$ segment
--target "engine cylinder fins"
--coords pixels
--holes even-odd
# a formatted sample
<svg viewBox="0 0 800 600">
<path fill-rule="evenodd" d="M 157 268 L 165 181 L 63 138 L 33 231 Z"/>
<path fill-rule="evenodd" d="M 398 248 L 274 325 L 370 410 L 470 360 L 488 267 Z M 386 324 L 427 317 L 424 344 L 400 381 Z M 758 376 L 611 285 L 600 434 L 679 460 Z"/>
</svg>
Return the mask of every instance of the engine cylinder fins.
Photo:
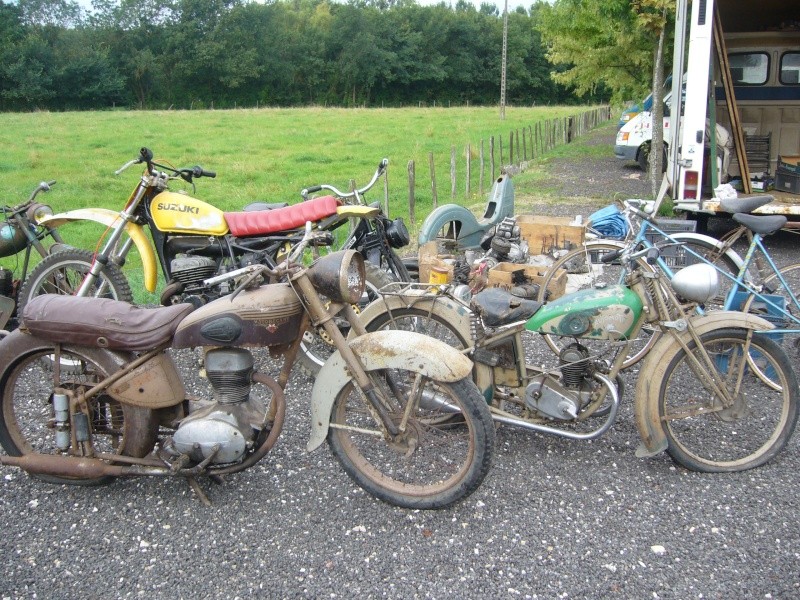
<svg viewBox="0 0 800 600">
<path fill-rule="evenodd" d="M 253 356 L 248 350 L 234 348 L 232 349 L 217 349 L 208 351 L 205 356 L 205 368 L 208 379 L 212 386 L 215 400 L 222 404 L 230 404 L 243 402 L 248 399 L 251 387 L 251 380 L 254 364 Z"/>
<path fill-rule="evenodd" d="M 559 357 L 561 365 L 561 370 L 564 384 L 568 387 L 579 387 L 586 377 L 589 365 L 589 353 L 587 348 L 580 344 L 575 343 L 567 346 L 560 352 Z"/>
</svg>

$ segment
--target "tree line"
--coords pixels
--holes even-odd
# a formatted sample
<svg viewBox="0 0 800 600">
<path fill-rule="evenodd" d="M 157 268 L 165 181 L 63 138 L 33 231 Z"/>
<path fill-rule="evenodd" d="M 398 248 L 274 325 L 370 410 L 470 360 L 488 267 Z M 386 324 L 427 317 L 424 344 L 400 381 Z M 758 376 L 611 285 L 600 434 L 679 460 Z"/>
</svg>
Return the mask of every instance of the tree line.
<svg viewBox="0 0 800 600">
<path fill-rule="evenodd" d="M 230 108 L 238 106 L 392 106 L 458 104 L 496 104 L 499 99 L 503 18 L 495 4 L 484 4 L 478 9 L 464 0 L 451 5 L 419 6 L 412 0 L 351 0 L 345 4 L 326 0 L 268 0 L 264 3 L 244 0 L 94 0 L 89 12 L 72 0 L 0 0 L 0 110 L 85 110 L 120 106 L 138 108 Z M 556 82 L 550 74 L 559 69 L 549 62 L 538 24 L 546 3 L 538 2 L 528 10 L 520 8 L 508 16 L 507 103 L 528 105 L 579 102 L 568 87 Z M 580 100 L 598 102 L 608 99 L 607 87 L 599 85 Z"/>
</svg>

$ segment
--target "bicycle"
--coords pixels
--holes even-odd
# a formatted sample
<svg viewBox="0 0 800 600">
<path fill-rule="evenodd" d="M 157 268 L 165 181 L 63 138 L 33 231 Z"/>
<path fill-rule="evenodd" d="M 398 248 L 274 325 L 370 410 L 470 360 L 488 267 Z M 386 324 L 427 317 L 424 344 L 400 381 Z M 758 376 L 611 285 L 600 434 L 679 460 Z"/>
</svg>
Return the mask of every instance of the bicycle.
<svg viewBox="0 0 800 600">
<path fill-rule="evenodd" d="M 623 213 L 629 225 L 627 241 L 593 240 L 559 258 L 543 277 L 538 300 L 543 301 L 550 282 L 563 269 L 573 273 L 582 272 L 585 278 L 573 277 L 571 283 L 581 289 L 588 288 L 601 289 L 620 281 L 619 265 L 616 261 L 609 264 L 602 261 L 603 257 L 631 243 L 644 247 L 657 247 L 661 250 L 659 258 L 653 266 L 642 266 L 651 269 L 658 268 L 670 278 L 682 268 L 698 262 L 705 262 L 715 267 L 721 275 L 719 291 L 703 308 L 708 309 L 742 310 L 764 314 L 778 325 L 782 317 L 800 325 L 800 304 L 791 289 L 800 289 L 800 263 L 778 268 L 762 241 L 764 236 L 775 232 L 785 225 L 787 218 L 779 216 L 762 216 L 745 214 L 772 201 L 771 195 L 723 200 L 720 208 L 734 214 L 734 220 L 741 225 L 720 240 L 705 235 L 682 232 L 669 233 L 660 228 L 653 216 L 656 211 L 644 212 L 639 201 L 625 201 Z M 656 342 L 659 334 L 650 330 L 643 330 L 643 334 L 624 364 L 625 369 L 642 359 Z M 744 259 L 732 247 L 744 237 L 750 240 Z M 562 349 L 558 339 L 552 336 L 545 336 L 545 342 L 557 354 Z M 781 286 L 791 301 L 788 313 L 786 301 L 774 296 Z M 638 228 L 634 226 L 632 216 L 641 220 Z M 791 333 L 795 331 L 782 328 L 780 333 Z M 751 227 L 756 227 L 760 232 L 754 232 Z"/>
</svg>

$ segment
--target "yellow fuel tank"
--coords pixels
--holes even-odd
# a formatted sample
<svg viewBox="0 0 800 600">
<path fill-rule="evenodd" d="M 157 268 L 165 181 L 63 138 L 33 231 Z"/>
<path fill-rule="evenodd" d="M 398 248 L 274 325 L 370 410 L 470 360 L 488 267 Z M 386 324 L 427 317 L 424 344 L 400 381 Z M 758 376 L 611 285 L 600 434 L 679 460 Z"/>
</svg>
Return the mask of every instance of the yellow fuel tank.
<svg viewBox="0 0 800 600">
<path fill-rule="evenodd" d="M 177 233 L 220 236 L 229 232 L 223 211 L 207 203 L 184 194 L 166 191 L 155 196 L 150 205 L 150 210 L 154 223 L 158 230 L 168 233 Z"/>
</svg>

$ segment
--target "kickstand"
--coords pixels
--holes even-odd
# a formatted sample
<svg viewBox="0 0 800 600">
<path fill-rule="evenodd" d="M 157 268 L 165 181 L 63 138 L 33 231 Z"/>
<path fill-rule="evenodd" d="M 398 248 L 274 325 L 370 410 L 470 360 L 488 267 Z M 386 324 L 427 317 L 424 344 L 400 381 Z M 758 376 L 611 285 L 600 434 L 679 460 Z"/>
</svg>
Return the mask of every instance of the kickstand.
<svg viewBox="0 0 800 600">
<path fill-rule="evenodd" d="M 192 490 L 201 502 L 204 505 L 209 507 L 212 506 L 212 502 L 207 495 L 201 488 L 195 477 L 191 476 L 186 478 Z"/>
</svg>

